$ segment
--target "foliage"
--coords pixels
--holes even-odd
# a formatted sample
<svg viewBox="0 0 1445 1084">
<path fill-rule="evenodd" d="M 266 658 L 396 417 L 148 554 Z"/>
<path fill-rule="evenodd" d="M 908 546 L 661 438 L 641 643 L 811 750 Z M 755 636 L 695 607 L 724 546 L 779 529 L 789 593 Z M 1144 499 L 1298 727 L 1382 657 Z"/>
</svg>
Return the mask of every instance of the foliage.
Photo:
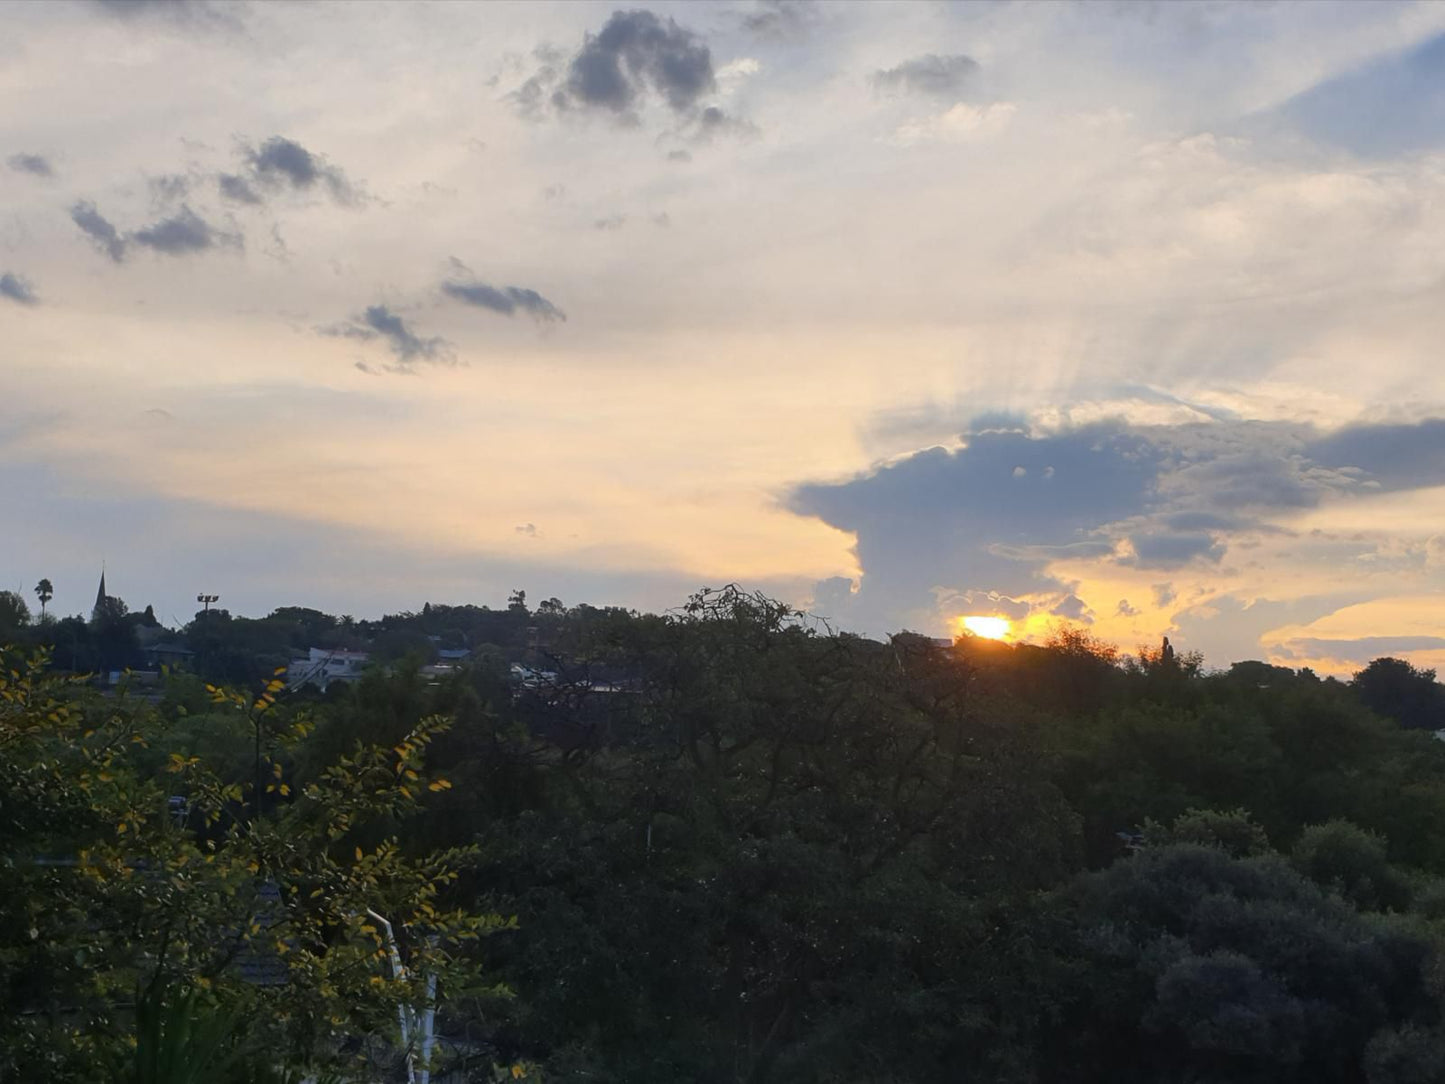
<svg viewBox="0 0 1445 1084">
<path fill-rule="evenodd" d="M 243 1019 L 250 1047 L 289 1067 L 367 1064 L 412 1053 L 352 1043 L 350 1036 L 392 1034 L 398 1007 L 426 1002 L 426 980 L 434 977 L 449 1000 L 466 1000 L 488 990 L 478 982 L 475 940 L 512 924 L 447 900 L 468 855 L 453 849 L 407 858 L 395 838 L 395 829 L 449 783 L 425 773 L 424 750 L 446 726 L 444 719 L 423 720 L 392 747 L 357 746 L 293 792 L 285 766 L 311 732 L 304 717 L 270 731 L 260 725 L 274 705 L 274 686 L 259 698 L 214 689 L 212 708 L 245 720 L 265 739 L 258 749 L 262 789 L 220 776 L 201 756 L 171 751 L 160 774 L 143 770 L 170 732 L 149 705 L 124 696 L 101 701 L 43 673 L 43 657 L 9 658 L 0 686 L 0 755 L 11 765 L 0 801 L 0 852 L 10 889 L 0 901 L 0 977 L 12 1026 L 0 1037 L 0 1070 L 58 1080 L 93 1079 L 93 1066 L 125 1059 L 134 1028 L 153 1037 L 185 1029 L 192 1042 L 221 1057 L 223 1025 L 195 1023 L 199 997 L 227 1018 Z M 385 964 L 393 948 L 374 913 L 389 917 L 407 971 L 401 975 Z M 155 1000 L 171 990 L 188 991 L 178 1000 Z"/>
<path fill-rule="evenodd" d="M 1232 856 L 1238 858 L 1259 856 L 1270 852 L 1269 840 L 1263 829 L 1253 821 L 1247 810 L 1241 808 L 1223 812 L 1205 809 L 1189 809 L 1167 827 L 1152 821 L 1146 821 L 1143 838 L 1146 845 L 1154 847 L 1177 843 L 1219 847 Z"/>
<path fill-rule="evenodd" d="M 1445 726 L 1445 691 L 1436 681 L 1435 670 L 1417 669 L 1404 660 L 1386 657 L 1375 659 L 1354 676 L 1352 683 L 1363 703 L 1372 710 L 1407 727 L 1434 730 Z"/>
<path fill-rule="evenodd" d="M 889 1082 L 1407 1081 L 1440 1079 L 1445 887 L 1445 745 L 1368 702 L 1369 681 L 1347 684 L 1254 661 L 1215 675 L 1167 642 L 1128 659 L 1083 633 L 1062 631 L 1044 646 L 836 634 L 784 603 L 728 586 L 659 616 L 511 596 L 506 609 L 436 604 L 366 622 L 288 606 L 254 622 L 214 609 L 183 631 L 200 673 L 174 676 L 148 701 L 123 687 L 104 697 L 16 664 L 0 756 L 22 767 L 0 787 L 0 855 L 17 893 L 0 900 L 0 988 L 19 1025 L 4 1032 L 0 1073 L 38 1066 L 44 1079 L 89 1080 L 107 1056 L 127 1056 L 148 997 L 158 998 L 156 1042 L 242 1020 L 214 1049 L 242 1074 L 330 1065 L 360 1079 L 401 1079 L 405 1065 L 396 1012 L 426 1003 L 425 977 L 438 976 L 439 1021 L 474 1080 L 826 1084 Z M 374 664 L 357 681 L 290 695 L 273 673 L 296 650 L 343 645 L 371 651 Z M 63 620 L 22 634 L 74 658 L 101 659 L 97 629 Z M 488 982 L 478 972 L 477 940 L 505 928 L 488 946 Z M 448 787 L 425 767 L 445 763 Z"/>
<path fill-rule="evenodd" d="M 1377 1035 L 1438 1012 L 1428 976 L 1433 947 L 1426 932 L 1366 916 L 1302 878 L 1275 855 L 1236 859 L 1218 847 L 1178 844 L 1146 849 L 1106 870 L 1083 876 L 1057 897 L 1057 937 L 1073 975 L 1062 987 L 1061 1027 L 1045 1048 L 1042 1077 L 1052 1080 L 1149 1081 L 1178 1079 L 1338 1082 L 1361 1080 L 1364 1052 Z"/>
<path fill-rule="evenodd" d="M 14 638 L 30 621 L 30 611 L 23 597 L 14 591 L 4 590 L 0 592 L 0 643 L 6 638 Z"/>
</svg>

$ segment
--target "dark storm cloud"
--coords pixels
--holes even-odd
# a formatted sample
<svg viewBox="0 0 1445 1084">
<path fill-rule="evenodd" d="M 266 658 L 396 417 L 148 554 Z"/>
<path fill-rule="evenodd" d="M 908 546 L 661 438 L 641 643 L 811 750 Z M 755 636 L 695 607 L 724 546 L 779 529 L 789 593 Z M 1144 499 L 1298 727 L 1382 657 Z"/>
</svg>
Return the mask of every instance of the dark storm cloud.
<svg viewBox="0 0 1445 1084">
<path fill-rule="evenodd" d="M 129 239 L 137 244 L 167 255 L 184 255 L 204 251 L 220 245 L 236 245 L 241 242 L 239 236 L 220 231 L 209 224 L 188 207 L 182 207 L 178 214 L 160 220 L 131 234 Z"/>
<path fill-rule="evenodd" d="M 323 187 L 339 202 L 350 202 L 354 197 L 352 186 L 343 173 L 318 154 L 314 153 L 295 141 L 279 136 L 272 136 L 257 147 L 245 147 L 244 156 L 253 180 L 262 186 L 275 190 L 312 191 Z"/>
<path fill-rule="evenodd" d="M 263 202 L 261 198 L 255 191 L 244 177 L 236 174 L 223 173 L 217 176 L 218 190 L 223 197 L 234 202 L 250 205 L 257 205 Z"/>
<path fill-rule="evenodd" d="M 443 283 L 442 290 L 446 295 L 465 304 L 510 316 L 520 311 L 543 323 L 565 321 L 565 313 L 535 290 L 516 286 L 496 287 L 478 281 L 454 280 Z"/>
<path fill-rule="evenodd" d="M 410 371 L 416 362 L 451 364 L 455 362 L 454 350 L 448 340 L 438 337 L 421 337 L 402 318 L 384 305 L 371 305 L 357 317 L 341 325 L 321 330 L 327 336 L 383 342 L 397 360 L 398 365 L 391 367 L 393 371 Z"/>
<path fill-rule="evenodd" d="M 44 178 L 50 178 L 54 176 L 55 172 L 50 162 L 44 157 L 38 154 L 26 153 L 17 153 L 7 158 L 7 165 L 13 170 Z"/>
<path fill-rule="evenodd" d="M 119 232 L 111 222 L 101 215 L 94 204 L 88 201 L 79 201 L 72 206 L 70 213 L 72 221 L 89 237 L 99 250 L 103 252 L 112 260 L 118 263 L 124 259 L 126 244 Z"/>
<path fill-rule="evenodd" d="M 11 272 L 0 273 L 0 298 L 5 298 L 24 305 L 35 305 L 38 301 L 32 286 L 28 280 Z"/>
<path fill-rule="evenodd" d="M 926 54 L 906 60 L 896 67 L 875 72 L 872 79 L 875 88 L 885 91 L 914 93 L 956 99 L 969 90 L 979 69 L 978 62 L 965 55 L 944 55 Z"/>
</svg>

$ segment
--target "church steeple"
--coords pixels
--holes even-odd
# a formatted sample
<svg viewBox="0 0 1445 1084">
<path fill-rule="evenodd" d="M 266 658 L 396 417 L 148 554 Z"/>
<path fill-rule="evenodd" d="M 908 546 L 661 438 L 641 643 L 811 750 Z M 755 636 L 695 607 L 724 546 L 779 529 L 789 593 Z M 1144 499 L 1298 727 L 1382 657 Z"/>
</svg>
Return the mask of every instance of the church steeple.
<svg viewBox="0 0 1445 1084">
<path fill-rule="evenodd" d="M 104 611 L 107 596 L 106 590 L 104 563 L 103 565 L 97 595 L 92 615 L 92 619 L 98 619 Z"/>
</svg>

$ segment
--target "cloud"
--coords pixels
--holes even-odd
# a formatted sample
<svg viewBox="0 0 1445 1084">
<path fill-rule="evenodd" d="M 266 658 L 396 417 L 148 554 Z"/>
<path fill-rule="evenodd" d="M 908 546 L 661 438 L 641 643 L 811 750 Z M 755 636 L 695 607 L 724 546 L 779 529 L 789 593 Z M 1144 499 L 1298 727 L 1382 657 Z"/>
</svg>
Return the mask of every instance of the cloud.
<svg viewBox="0 0 1445 1084">
<path fill-rule="evenodd" d="M 947 55 L 925 54 L 905 61 L 894 68 L 877 71 L 872 77 L 873 86 L 881 91 L 916 93 L 958 100 L 972 86 L 980 65 L 970 57 L 961 54 Z"/>
<path fill-rule="evenodd" d="M 1094 568 L 1100 577 L 1119 579 L 1122 570 L 1174 570 L 1220 564 L 1237 545 L 1243 562 L 1262 537 L 1278 537 L 1296 560 L 1339 561 L 1343 545 L 1352 559 L 1379 562 L 1372 541 L 1293 537 L 1288 518 L 1330 503 L 1392 490 L 1445 486 L 1445 420 L 1433 419 L 1410 425 L 1370 424 L 1324 433 L 1300 423 L 1245 421 L 1222 417 L 1207 421 L 1142 426 L 1111 418 L 1081 426 L 1039 430 L 1018 419 L 982 417 L 966 430 L 960 448 L 925 448 L 847 480 L 798 486 L 787 500 L 789 508 L 853 535 L 861 578 L 846 615 L 877 631 L 916 621 L 941 583 L 958 592 L 980 591 L 1040 599 L 1039 606 L 1056 606 L 1074 588 L 1053 578 L 1049 568 L 1066 562 Z M 1175 600 L 1172 585 L 1154 584 L 1154 607 L 1162 609 Z"/>
<path fill-rule="evenodd" d="M 178 214 L 158 221 L 131 234 L 129 240 L 137 244 L 167 255 L 184 255 L 204 251 L 223 244 L 238 245 L 242 242 L 238 235 L 218 231 L 187 207 L 182 207 Z"/>
<path fill-rule="evenodd" d="M 23 277 L 10 272 L 0 273 L 0 298 L 5 298 L 24 305 L 33 305 L 38 303 L 38 299 L 35 294 L 31 283 Z"/>
<path fill-rule="evenodd" d="M 103 252 L 112 260 L 118 263 L 124 259 L 126 243 L 112 223 L 99 213 L 95 205 L 88 201 L 79 201 L 71 207 L 70 214 L 72 221 L 89 237 L 99 250 Z"/>
<path fill-rule="evenodd" d="M 1121 563 L 1148 569 L 1175 569 L 1198 558 L 1218 564 L 1226 547 L 1211 534 L 1199 532 L 1195 533 L 1165 533 L 1132 535 L 1129 540 L 1134 556 L 1122 558 Z"/>
<path fill-rule="evenodd" d="M 442 284 L 442 290 L 447 296 L 471 306 L 485 309 L 510 317 L 520 310 L 542 323 L 566 321 L 566 314 L 554 304 L 533 289 L 513 286 L 497 287 L 477 281 L 453 281 Z"/>
<path fill-rule="evenodd" d="M 50 178 L 54 176 L 55 172 L 49 160 L 39 154 L 27 153 L 17 153 L 7 158 L 7 165 L 13 170 L 44 178 Z"/>
<path fill-rule="evenodd" d="M 639 124 L 639 111 L 650 102 L 657 102 L 688 123 L 696 134 L 714 135 L 746 129 L 746 122 L 730 117 L 715 106 L 704 107 L 703 100 L 718 89 L 718 81 L 708 44 L 696 33 L 647 10 L 615 11 L 598 33 L 587 35 L 582 48 L 569 58 L 550 49 L 540 47 L 536 54 L 541 66 L 510 98 L 524 118 L 539 119 L 552 111 L 580 110 L 607 113 L 626 124 Z"/>
<path fill-rule="evenodd" d="M 241 25 L 235 14 L 235 5 L 224 7 L 216 5 L 209 0 L 90 0 L 94 6 L 117 18 L 137 21 L 152 18 L 169 20 L 173 22 L 215 28 L 236 29 Z"/>
<path fill-rule="evenodd" d="M 743 13 L 739 17 L 739 23 L 744 30 L 761 38 L 784 42 L 795 41 L 807 36 L 819 22 L 819 5 L 813 0 L 759 0 L 754 9 Z"/>
<path fill-rule="evenodd" d="M 416 334 L 401 316 L 394 313 L 385 305 L 371 305 L 359 316 L 343 324 L 322 330 L 328 336 L 383 342 L 400 364 L 390 367 L 394 371 L 410 371 L 416 362 L 454 364 L 456 359 L 452 345 L 445 339 L 438 337 L 423 337 Z"/>
<path fill-rule="evenodd" d="M 353 188 L 341 170 L 331 165 L 321 156 L 310 151 L 297 142 L 280 136 L 272 136 L 257 147 L 249 147 L 243 152 L 254 181 L 264 187 L 275 190 L 288 188 L 294 191 L 310 191 L 322 186 L 339 202 L 348 203 L 355 199 Z"/>
<path fill-rule="evenodd" d="M 685 136 L 694 142 L 708 142 L 721 137 L 745 137 L 757 134 L 757 127 L 750 122 L 730 115 L 717 106 L 707 106 L 695 114 L 686 129 Z"/>
<path fill-rule="evenodd" d="M 166 174 L 149 178 L 148 185 L 154 202 L 159 205 L 171 204 L 186 197 L 189 193 L 192 181 L 189 177 L 179 174 Z"/>
<path fill-rule="evenodd" d="M 938 584 L 1014 597 L 1062 587 L 1041 574 L 1047 563 L 1065 557 L 1101 559 L 1114 552 L 1114 542 L 1095 533 L 1108 524 L 1141 514 L 1151 503 L 1163 452 L 1148 439 L 1117 424 L 1104 424 L 1043 436 L 1012 429 L 971 432 L 960 449 L 929 448 L 846 481 L 800 485 L 787 500 L 792 510 L 853 534 L 863 578 L 854 599 L 857 614 L 871 629 L 898 627 L 903 613 L 924 605 Z"/>
<path fill-rule="evenodd" d="M 1305 444 L 1301 453 L 1312 460 L 1362 472 L 1362 481 L 1387 492 L 1445 483 L 1445 419 L 1430 419 L 1413 424 L 1383 424 L 1350 426 Z"/>
<path fill-rule="evenodd" d="M 1017 111 L 1017 106 L 1011 102 L 995 102 L 979 105 L 963 102 L 959 102 L 947 110 L 934 116 L 906 121 L 897 128 L 894 134 L 894 141 L 905 146 L 928 142 L 959 142 L 994 135 L 1008 127 Z"/>
<path fill-rule="evenodd" d="M 709 48 L 696 34 L 679 26 L 671 18 L 664 20 L 647 10 L 616 11 L 596 36 L 589 36 L 581 51 L 570 61 L 564 90 L 569 101 L 579 105 L 603 108 L 618 114 L 629 112 L 649 89 L 661 96 L 672 110 L 683 113 L 696 105 L 699 98 L 715 89 L 715 78 Z"/>
<path fill-rule="evenodd" d="M 1084 623 L 1093 623 L 1089 607 L 1078 596 L 1070 594 L 1049 610 L 1050 615 Z"/>
<path fill-rule="evenodd" d="M 1363 664 L 1377 658 L 1417 651 L 1439 650 L 1445 647 L 1445 638 L 1427 635 L 1388 636 L 1384 635 L 1353 638 L 1330 638 L 1308 637 L 1294 638 L 1272 646 L 1272 652 L 1279 657 L 1294 659 L 1326 659 Z"/>
<path fill-rule="evenodd" d="M 218 175 L 217 180 L 218 190 L 222 197 L 234 202 L 250 205 L 260 205 L 263 201 L 261 197 L 244 177 L 236 174 L 223 173 Z"/>
</svg>

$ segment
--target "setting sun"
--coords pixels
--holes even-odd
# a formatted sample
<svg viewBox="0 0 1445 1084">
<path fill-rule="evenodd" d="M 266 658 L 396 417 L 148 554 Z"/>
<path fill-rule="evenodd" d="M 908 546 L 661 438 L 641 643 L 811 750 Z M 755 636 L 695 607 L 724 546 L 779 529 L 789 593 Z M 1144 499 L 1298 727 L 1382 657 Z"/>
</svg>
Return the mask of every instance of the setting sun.
<svg viewBox="0 0 1445 1084">
<path fill-rule="evenodd" d="M 999 640 L 1005 639 L 1011 631 L 1011 624 L 1008 619 L 996 616 L 966 616 L 960 619 L 965 632 L 981 638 Z"/>
</svg>

